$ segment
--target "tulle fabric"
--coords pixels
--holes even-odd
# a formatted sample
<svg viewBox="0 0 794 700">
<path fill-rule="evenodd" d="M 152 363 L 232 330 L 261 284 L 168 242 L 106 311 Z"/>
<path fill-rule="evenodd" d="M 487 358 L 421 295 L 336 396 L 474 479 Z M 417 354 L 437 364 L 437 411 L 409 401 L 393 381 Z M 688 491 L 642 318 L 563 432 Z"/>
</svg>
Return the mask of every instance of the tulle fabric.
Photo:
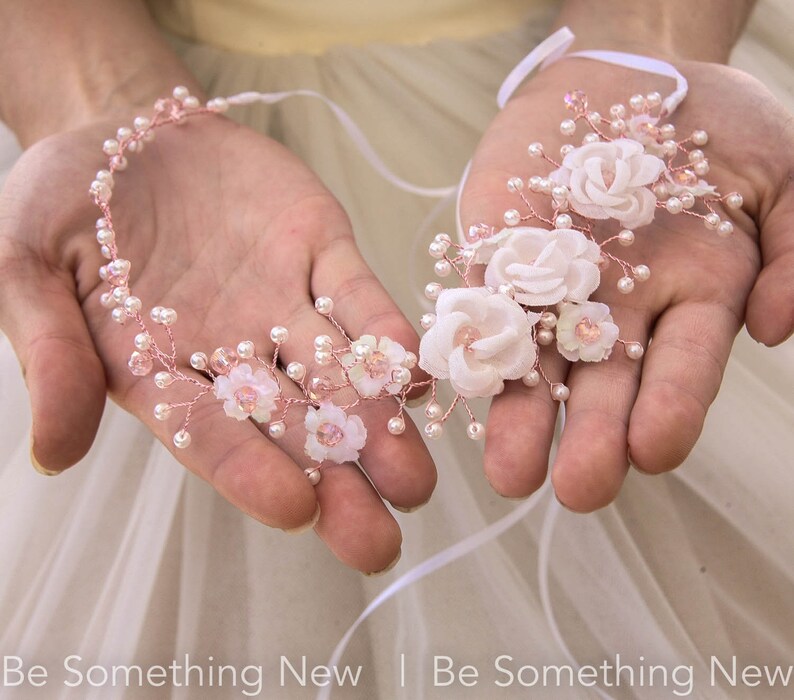
<svg viewBox="0 0 794 700">
<path fill-rule="evenodd" d="M 433 686 L 433 654 L 481 667 L 483 681 L 464 692 L 467 698 L 603 698 L 590 688 L 498 688 L 492 684 L 494 658 L 509 653 L 520 664 L 565 664 L 570 658 L 594 665 L 620 656 L 628 664 L 694 665 L 697 681 L 693 698 L 782 698 L 781 689 L 713 688 L 707 683 L 709 656 L 762 664 L 791 663 L 794 658 L 794 541 L 790 501 L 794 488 L 791 387 L 794 347 L 766 350 L 741 334 L 699 444 L 683 468 L 660 478 L 631 473 L 616 504 L 590 517 L 552 511 L 554 529 L 542 525 L 553 503 L 549 496 L 498 539 L 397 594 L 373 614 L 352 639 L 341 663 L 364 666 L 358 687 L 333 689 L 331 698 L 441 698 L 458 696 L 453 689 Z M 4 338 L 0 343 L 0 650 L 58 669 L 67 654 L 80 654 L 89 663 L 168 663 L 189 653 L 193 663 L 263 664 L 267 698 L 311 698 L 317 689 L 279 685 L 279 657 L 324 664 L 342 634 L 377 593 L 415 564 L 521 506 L 495 497 L 483 477 L 477 445 L 466 439 L 463 420 L 449 426 L 445 439 L 431 444 L 441 474 L 434 500 L 414 515 L 396 513 L 405 533 L 402 560 L 392 573 L 372 580 L 342 568 L 311 533 L 296 538 L 268 530 L 230 507 L 204 483 L 183 471 L 135 419 L 108 405 L 97 442 L 83 463 L 57 479 L 46 479 L 29 468 L 27 398 L 12 351 Z M 255 58 L 179 42 L 178 49 L 212 94 L 311 88 L 339 102 L 363 128 L 378 152 L 400 176 L 428 187 L 454 183 L 495 110 L 494 95 L 503 76 L 548 30 L 549 15 L 540 13 L 515 32 L 462 42 L 443 40 L 421 47 L 336 48 L 323 55 Z M 284 142 L 318 172 L 350 213 L 363 254 L 409 316 L 416 319 L 424 310 L 420 293 L 433 268 L 414 232 L 452 229 L 455 220 L 448 208 L 434 213 L 434 202 L 398 192 L 377 177 L 352 149 L 325 106 L 297 98 L 272 107 L 257 106 L 234 116 Z M 736 54 L 736 63 L 754 72 L 792 106 L 790 71 L 794 57 L 786 32 L 794 20 L 784 2 L 763 3 Z M 48 698 L 240 697 L 240 688 L 67 689 L 53 682 Z M 607 688 L 613 698 L 671 698 L 669 686 Z M 0 162 L 12 163 L 15 148 L 5 136 Z M 548 589 L 543 586 L 542 542 L 548 544 Z M 5 692 L 11 697 L 44 697 L 29 689 Z M 405 653 L 405 687 L 399 687 L 400 657 Z"/>
</svg>

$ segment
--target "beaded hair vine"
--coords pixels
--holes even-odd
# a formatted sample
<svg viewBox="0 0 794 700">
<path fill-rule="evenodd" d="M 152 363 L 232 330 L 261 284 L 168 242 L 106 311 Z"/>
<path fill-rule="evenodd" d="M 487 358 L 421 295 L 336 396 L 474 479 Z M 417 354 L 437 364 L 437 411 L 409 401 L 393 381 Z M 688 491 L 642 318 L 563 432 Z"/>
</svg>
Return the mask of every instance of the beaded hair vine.
<svg viewBox="0 0 794 700">
<path fill-rule="evenodd" d="M 696 218 L 724 237 L 733 233 L 733 223 L 722 219 L 713 206 L 742 207 L 740 194 L 721 195 L 703 179 L 710 167 L 700 147 L 709 140 L 705 131 L 697 130 L 677 141 L 674 125 L 663 123 L 660 94 L 634 95 L 627 105 L 613 104 L 607 119 L 589 108 L 587 95 L 577 89 L 564 97 L 571 116 L 560 123 L 561 134 L 572 138 L 580 125 L 586 128 L 580 146 L 563 145 L 558 163 L 539 142 L 528 145 L 528 155 L 553 167 L 551 173 L 509 178 L 506 185 L 521 203 L 504 213 L 504 225 L 475 224 L 455 243 L 448 234 L 438 234 L 428 248 L 440 278 L 456 273 L 464 286 L 445 289 L 439 282 L 428 283 L 424 294 L 435 303 L 435 312 L 423 315 L 419 358 L 391 338 L 366 335 L 353 340 L 333 317 L 332 299 L 317 297 L 314 308 L 334 325 L 344 341 L 336 344 L 330 336 L 320 334 L 314 341 L 315 377 L 299 361 L 279 366 L 280 347 L 289 340 L 289 329 L 278 325 L 269 330 L 272 347 L 265 353 L 247 339 L 192 353 L 187 363 L 178 358 L 173 329 L 178 313 L 171 307 L 155 306 L 144 315 L 142 300 L 131 293 L 131 262 L 121 257 L 110 205 L 116 174 L 128 168 L 127 154 L 139 153 L 160 127 L 183 123 L 190 117 L 223 113 L 230 105 L 250 103 L 258 93 L 211 99 L 204 105 L 184 87 L 176 87 L 172 96 L 155 102 L 153 117 L 138 117 L 102 145 L 109 162 L 90 185 L 90 195 L 103 214 L 95 225 L 102 255 L 110 261 L 98 271 L 108 288 L 100 297 L 115 322 L 138 327 L 128 367 L 135 376 L 153 375 L 156 386 L 164 390 L 179 382 L 195 388 L 193 397 L 184 401 L 164 401 L 154 406 L 155 418 L 168 422 L 178 410 L 182 417 L 172 439 L 177 449 L 189 447 L 191 414 L 196 404 L 207 396 L 221 402 L 227 417 L 267 424 L 267 435 L 276 441 L 285 435 L 289 411 L 303 410 L 306 455 L 317 465 L 305 471 L 312 484 L 319 482 L 322 465 L 356 460 L 368 436 L 361 418 L 348 412 L 367 401 L 393 401 L 396 410 L 385 426 L 393 436 L 404 432 L 407 394 L 418 387 L 430 391 L 425 436 L 436 439 L 458 403 L 469 416 L 467 435 L 475 441 L 484 438 L 485 428 L 475 417 L 467 399 L 497 395 L 508 380 L 519 380 L 529 387 L 545 384 L 556 401 L 567 401 L 571 392 L 565 384 L 549 380 L 541 364 L 538 346 L 553 346 L 567 361 L 606 361 L 617 344 L 634 360 L 645 352 L 639 341 L 623 339 L 607 305 L 590 299 L 601 283 L 601 271 L 612 262 L 623 269 L 617 290 L 627 294 L 651 276 L 646 264 L 632 265 L 608 250 L 615 244 L 631 246 L 638 229 L 651 223 L 659 209 Z M 438 402 L 438 381 L 447 379 L 456 394 L 446 409 Z M 594 222 L 607 222 L 615 230 L 600 242 L 595 237 Z M 432 377 L 426 381 L 412 381 L 411 371 L 417 364 Z M 529 199 L 530 192 L 546 200 L 546 215 Z M 473 286 L 476 269 L 484 275 L 484 285 Z M 285 382 L 295 385 L 300 393 L 284 391 Z"/>
</svg>

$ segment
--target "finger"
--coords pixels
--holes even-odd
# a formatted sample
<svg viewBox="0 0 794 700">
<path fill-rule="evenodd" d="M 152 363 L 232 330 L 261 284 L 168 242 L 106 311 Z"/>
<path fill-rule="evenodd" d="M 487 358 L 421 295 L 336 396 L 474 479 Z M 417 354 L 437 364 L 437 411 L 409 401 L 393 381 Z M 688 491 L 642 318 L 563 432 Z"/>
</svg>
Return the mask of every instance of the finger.
<svg viewBox="0 0 794 700">
<path fill-rule="evenodd" d="M 106 392 L 104 369 L 98 357 L 81 309 L 75 297 L 74 282 L 67 273 L 52 270 L 31 257 L 29 252 L 6 241 L 0 252 L 0 324 L 8 336 L 19 358 L 29 393 L 32 413 L 31 456 L 34 466 L 45 473 L 58 473 L 75 464 L 85 455 L 93 442 L 103 412 Z"/>
<path fill-rule="evenodd" d="M 763 259 L 763 266 L 749 297 L 746 314 L 747 328 L 753 338 L 767 345 L 776 345 L 788 338 L 794 331 L 794 229 L 791 224 L 794 214 L 794 186 L 789 179 L 786 185 L 787 189 L 762 224 L 760 237 Z"/>
<path fill-rule="evenodd" d="M 717 394 L 733 341 L 741 325 L 741 320 L 734 311 L 719 303 L 691 302 L 670 307 L 657 322 L 649 348 L 645 355 L 639 394 L 629 422 L 629 453 L 631 462 L 644 472 L 658 473 L 670 470 L 680 465 L 692 449 L 701 431 L 707 410 Z"/>
<path fill-rule="evenodd" d="M 339 239 L 340 243 L 332 244 L 318 259 L 313 272 L 312 286 L 320 294 L 327 294 L 334 299 L 333 316 L 354 340 L 368 333 L 378 337 L 387 336 L 410 350 L 418 352 L 418 337 L 413 329 L 361 258 L 351 239 Z M 352 411 L 361 415 L 369 432 L 369 438 L 361 453 L 361 463 L 383 497 L 400 509 L 414 508 L 426 502 L 431 496 L 437 480 L 436 470 L 429 453 L 412 421 L 404 414 L 405 430 L 401 435 L 392 435 L 387 428 L 388 420 L 396 415 L 396 402 L 380 400 L 365 402 Z M 419 370 L 414 370 L 414 378 L 426 376 Z M 339 333 L 328 331 L 332 335 Z"/>
<path fill-rule="evenodd" d="M 572 365 L 567 382 L 571 392 L 570 398 L 566 403 L 566 421 L 552 471 L 552 480 L 558 499 L 569 509 L 579 512 L 588 512 L 607 505 L 617 496 L 628 470 L 628 433 L 629 419 L 639 387 L 641 364 L 627 356 L 620 343 L 614 346 L 610 358 L 597 362 L 577 362 Z M 619 321 L 621 339 L 645 343 L 650 322 L 649 314 L 627 308 L 613 307 L 612 316 Z"/>
<path fill-rule="evenodd" d="M 127 391 L 119 392 L 118 403 L 139 417 L 185 467 L 208 482 L 235 507 L 268 526 L 290 530 L 302 527 L 313 520 L 317 507 L 315 491 L 300 466 L 281 449 L 264 437 L 251 420 L 238 421 L 226 416 L 219 402 L 211 394 L 195 404 L 187 429 L 191 438 L 188 448 L 176 449 L 173 439 L 185 417 L 184 409 L 174 408 L 166 421 L 155 420 L 153 409 L 156 403 L 188 401 L 197 394 L 198 386 L 178 381 L 166 389 L 167 396 L 148 378 L 127 384 Z M 202 380 L 201 376 L 186 369 L 184 374 Z"/>
<path fill-rule="evenodd" d="M 352 464 L 325 466 L 322 471 L 323 475 L 316 488 L 321 507 L 321 517 L 315 528 L 316 532 L 338 558 L 344 563 L 365 573 L 379 572 L 389 567 L 399 555 L 402 539 L 400 529 L 396 521 L 383 504 L 376 491 L 359 470 Z"/>
<path fill-rule="evenodd" d="M 536 387 L 527 387 L 520 381 L 506 382 L 504 393 L 494 396 L 488 416 L 484 462 L 485 474 L 491 485 L 498 494 L 511 498 L 525 498 L 541 487 L 546 477 L 559 402 L 553 399 L 548 384 L 542 379 Z M 541 367 L 551 382 L 565 382 L 568 364 L 562 357 L 546 348 L 541 348 Z"/>
</svg>

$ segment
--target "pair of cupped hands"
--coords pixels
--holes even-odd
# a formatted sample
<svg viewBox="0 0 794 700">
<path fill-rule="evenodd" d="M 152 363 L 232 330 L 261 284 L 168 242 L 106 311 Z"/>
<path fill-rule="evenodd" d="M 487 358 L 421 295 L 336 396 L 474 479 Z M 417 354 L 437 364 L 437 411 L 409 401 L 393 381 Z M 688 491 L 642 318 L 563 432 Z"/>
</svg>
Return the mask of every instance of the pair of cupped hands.
<svg viewBox="0 0 794 700">
<path fill-rule="evenodd" d="M 367 402 L 357 409 L 371 434 L 358 465 L 332 465 L 316 487 L 304 475 L 303 431 L 296 428 L 275 444 L 255 422 L 229 420 L 215 401 L 200 402 L 192 419 L 190 449 L 173 448 L 173 425 L 155 420 L 152 409 L 163 397 L 152 380 L 135 378 L 126 367 L 134 331 L 114 324 L 98 299 L 105 287 L 96 274 L 102 262 L 92 225 L 98 213 L 86 194 L 93 173 L 103 166 L 100 145 L 124 123 L 116 115 L 38 141 L 18 160 L 0 196 L 0 324 L 18 354 L 32 402 L 32 459 L 46 472 L 58 473 L 77 463 L 93 443 L 107 395 L 146 424 L 187 468 L 207 481 L 236 507 L 269 526 L 296 531 L 310 524 L 341 562 L 364 572 L 384 571 L 399 556 L 402 531 L 384 501 L 405 512 L 428 502 L 437 481 L 436 469 L 416 427 L 408 421 L 404 435 L 392 436 L 385 426 L 395 407 L 389 402 Z M 614 500 L 631 465 L 651 475 L 673 469 L 685 459 L 699 435 L 707 409 L 717 393 L 734 338 L 745 321 L 753 338 L 768 345 L 784 341 L 794 326 L 794 194 L 791 171 L 794 156 L 792 118 L 763 86 L 743 73 L 716 64 L 689 62 L 677 65 L 690 81 L 690 94 L 674 115 L 678 135 L 701 127 L 709 132 L 710 181 L 722 192 L 739 191 L 744 199 L 743 210 L 730 212 L 736 233 L 724 240 L 690 217 L 660 214 L 624 253 L 629 262 L 650 264 L 653 278 L 628 296 L 616 292 L 617 265 L 606 271 L 595 298 L 609 305 L 623 337 L 651 345 L 640 362 L 616 351 L 607 362 L 570 364 L 544 347 L 540 358 L 549 377 L 571 387 L 567 418 L 551 474 L 556 495 L 567 508 L 585 513 Z M 148 308 L 159 303 L 178 309 L 177 348 L 184 363 L 191 352 L 248 339 L 267 349 L 271 325 L 289 325 L 291 341 L 282 348 L 282 361 L 308 361 L 315 335 L 339 333 L 313 309 L 316 296 L 333 297 L 335 317 L 351 336 L 388 336 L 417 353 L 418 335 L 360 256 L 346 212 L 307 166 L 279 143 L 223 117 L 208 117 L 159 131 L 156 140 L 119 175 L 113 205 L 120 248 L 133 263 L 132 288 Z M 664 91 L 666 79 L 579 59 L 558 62 L 528 82 L 493 120 L 476 150 L 462 200 L 462 223 L 500 225 L 503 213 L 517 202 L 505 187 L 508 177 L 536 174 L 525 150 L 530 142 L 541 140 L 551 154 L 561 145 L 562 95 L 571 88 L 583 88 L 600 112 L 638 92 Z M 484 464 L 486 477 L 498 494 L 513 498 L 531 495 L 545 480 L 558 405 L 544 386 L 529 388 L 516 380 L 493 400 L 488 417 Z M 149 111 L 136 106 L 125 121 Z"/>
</svg>

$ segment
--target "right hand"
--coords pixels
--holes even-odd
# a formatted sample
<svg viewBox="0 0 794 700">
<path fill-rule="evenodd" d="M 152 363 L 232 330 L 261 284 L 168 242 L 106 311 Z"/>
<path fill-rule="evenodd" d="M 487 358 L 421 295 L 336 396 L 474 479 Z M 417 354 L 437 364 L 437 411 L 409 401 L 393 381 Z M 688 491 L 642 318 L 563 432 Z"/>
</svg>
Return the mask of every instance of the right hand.
<svg viewBox="0 0 794 700">
<path fill-rule="evenodd" d="M 316 488 L 311 486 L 302 470 L 311 465 L 303 453 L 302 413 L 291 411 L 291 427 L 277 445 L 267 439 L 253 422 L 228 419 L 212 397 L 197 404 L 191 424 L 192 445 L 177 451 L 171 442 L 180 418 L 156 421 L 151 410 L 164 396 L 150 377 L 135 378 L 126 367 L 136 326 L 118 326 L 98 300 L 107 287 L 96 274 L 102 264 L 93 223 L 100 214 L 86 193 L 94 172 L 107 165 L 100 148 L 103 138 L 114 134 L 119 123 L 103 121 L 43 139 L 26 151 L 13 169 L 0 196 L 0 325 L 14 346 L 26 378 L 32 406 L 32 450 L 36 461 L 48 471 L 59 472 L 79 461 L 93 443 L 107 394 L 143 421 L 188 469 L 210 482 L 232 504 L 269 526 L 292 530 L 310 522 L 322 506 L 315 530 L 342 562 L 367 573 L 383 570 L 399 556 L 402 533 L 381 498 L 404 510 L 428 501 L 436 481 L 435 468 L 417 430 L 409 421 L 404 435 L 395 438 L 385 428 L 396 405 L 369 401 L 359 410 L 371 436 L 360 457 L 366 476 L 353 464 L 329 466 Z M 192 118 L 187 125 L 163 127 L 141 155 L 131 154 L 128 171 L 118 174 L 112 203 L 120 253 L 132 261 L 131 290 L 144 301 L 144 315 L 155 305 L 173 306 L 180 313 L 175 329 L 179 360 L 189 373 L 189 354 L 252 339 L 260 349 L 270 348 L 269 328 L 281 324 L 290 328 L 290 340 L 282 349 L 284 361 L 301 360 L 311 370 L 314 337 L 321 332 L 339 338 L 330 323 L 314 311 L 313 298 L 326 294 L 335 300 L 334 316 L 354 339 L 365 333 L 388 336 L 416 352 L 419 338 L 362 259 L 344 211 L 313 173 L 283 146 L 223 117 Z"/>
</svg>

